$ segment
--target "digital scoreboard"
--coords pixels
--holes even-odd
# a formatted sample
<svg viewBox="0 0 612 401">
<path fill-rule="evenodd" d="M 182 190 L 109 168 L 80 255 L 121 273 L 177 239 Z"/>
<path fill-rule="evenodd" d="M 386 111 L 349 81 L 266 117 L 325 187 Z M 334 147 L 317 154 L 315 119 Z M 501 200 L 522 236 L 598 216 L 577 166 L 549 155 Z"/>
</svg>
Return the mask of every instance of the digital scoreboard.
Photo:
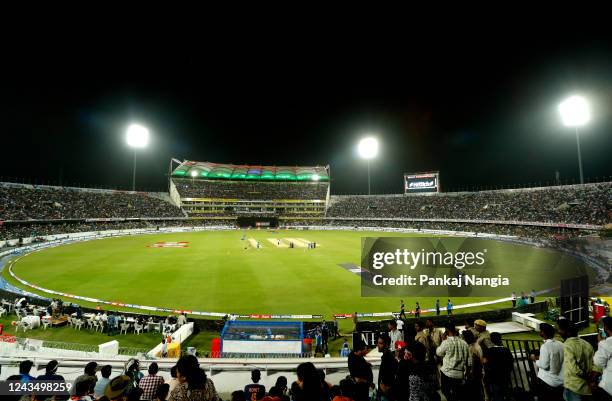
<svg viewBox="0 0 612 401">
<path fill-rule="evenodd" d="M 404 185 L 406 194 L 411 193 L 423 193 L 440 192 L 439 172 L 430 172 L 407 174 L 404 175 Z"/>
</svg>

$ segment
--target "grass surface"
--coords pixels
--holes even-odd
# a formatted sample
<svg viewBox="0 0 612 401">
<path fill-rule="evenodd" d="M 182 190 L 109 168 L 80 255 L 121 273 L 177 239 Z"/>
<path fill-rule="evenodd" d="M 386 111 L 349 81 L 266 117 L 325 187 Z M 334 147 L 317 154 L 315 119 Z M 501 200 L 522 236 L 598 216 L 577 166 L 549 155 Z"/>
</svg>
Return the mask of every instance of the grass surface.
<svg viewBox="0 0 612 401">
<path fill-rule="evenodd" d="M 319 231 L 271 231 L 247 230 L 247 238 L 254 238 L 263 245 L 263 249 L 245 248 L 248 241 L 241 241 L 243 231 L 232 231 L 164 234 L 103 239 L 61 246 L 28 255 L 16 262 L 13 268 L 15 274 L 33 284 L 63 292 L 118 302 L 179 309 L 248 314 L 252 313 L 275 314 L 321 314 L 328 317 L 336 313 L 398 311 L 400 301 L 395 297 L 361 297 L 360 278 L 337 265 L 341 263 L 360 264 L 361 236 L 403 236 L 396 233 Z M 512 279 L 513 287 L 507 291 L 526 291 L 537 286 L 538 276 L 554 274 L 550 266 L 541 266 L 552 251 L 488 240 L 489 257 L 504 262 L 503 269 Z M 321 245 L 313 250 L 302 248 L 276 248 L 267 238 L 305 238 Z M 159 241 L 189 241 L 189 248 L 151 248 L 147 246 Z M 432 308 L 436 299 L 430 297 L 403 297 L 410 309 L 418 299 L 422 308 Z M 455 305 L 480 301 L 484 298 L 462 297 L 453 300 Z M 579 262 L 569 259 L 555 269 L 574 269 Z M 470 309 L 471 311 L 500 308 L 497 304 Z"/>
</svg>

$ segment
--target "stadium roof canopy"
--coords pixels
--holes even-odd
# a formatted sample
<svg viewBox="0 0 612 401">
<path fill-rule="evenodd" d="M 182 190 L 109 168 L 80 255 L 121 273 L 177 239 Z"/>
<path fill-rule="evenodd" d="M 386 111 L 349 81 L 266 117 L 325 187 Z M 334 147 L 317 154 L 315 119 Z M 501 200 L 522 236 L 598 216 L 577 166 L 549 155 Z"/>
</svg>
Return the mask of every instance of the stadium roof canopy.
<svg viewBox="0 0 612 401">
<path fill-rule="evenodd" d="M 328 168 L 319 166 L 311 167 L 279 166 L 244 165 L 222 164 L 207 162 L 184 161 L 172 171 L 172 177 L 181 178 L 179 177 L 202 179 L 246 180 L 261 181 L 329 181 L 329 177 Z"/>
</svg>

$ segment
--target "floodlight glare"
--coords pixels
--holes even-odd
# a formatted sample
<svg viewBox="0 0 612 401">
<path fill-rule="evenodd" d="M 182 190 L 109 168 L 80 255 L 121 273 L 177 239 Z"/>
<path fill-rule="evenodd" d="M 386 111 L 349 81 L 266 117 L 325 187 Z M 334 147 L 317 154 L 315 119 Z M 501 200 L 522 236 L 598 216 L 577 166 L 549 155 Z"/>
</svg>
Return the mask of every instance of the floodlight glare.
<svg viewBox="0 0 612 401">
<path fill-rule="evenodd" d="M 312 178 L 313 181 L 318 181 L 320 178 L 321 177 L 317 174 L 313 174 L 311 178 Z"/>
<path fill-rule="evenodd" d="M 589 122 L 590 118 L 590 112 L 588 103 L 585 98 L 575 95 L 568 98 L 559 104 L 558 108 L 562 121 L 565 126 L 574 127 L 582 126 Z"/>
<path fill-rule="evenodd" d="M 148 145 L 149 137 L 149 130 L 145 127 L 141 125 L 137 124 L 131 124 L 127 130 L 126 140 L 128 145 L 135 148 L 143 148 Z"/>
<path fill-rule="evenodd" d="M 361 140 L 358 145 L 358 152 L 360 156 L 365 159 L 371 159 L 377 156 L 378 150 L 378 141 L 373 137 L 366 137 Z"/>
<path fill-rule="evenodd" d="M 191 174 L 192 177 L 196 177 L 198 174 L 198 173 L 196 170 L 192 170 L 190 174 Z"/>
</svg>

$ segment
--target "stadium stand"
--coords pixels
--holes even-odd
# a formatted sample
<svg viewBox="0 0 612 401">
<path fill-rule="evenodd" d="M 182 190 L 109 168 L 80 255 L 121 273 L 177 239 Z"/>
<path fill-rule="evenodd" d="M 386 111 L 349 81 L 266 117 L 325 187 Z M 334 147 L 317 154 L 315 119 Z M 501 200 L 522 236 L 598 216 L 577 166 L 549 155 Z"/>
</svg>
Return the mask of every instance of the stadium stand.
<svg viewBox="0 0 612 401">
<path fill-rule="evenodd" d="M 170 188 L 170 197 L 180 204 L 189 216 L 214 216 L 265 215 L 279 217 L 323 217 L 329 195 L 329 167 L 285 167 L 233 165 L 186 161 L 173 170 Z"/>
<path fill-rule="evenodd" d="M 594 184 L 526 189 L 425 195 L 332 196 L 327 217 L 443 219 L 488 220 L 532 222 L 549 222 L 569 224 L 580 224 L 603 225 L 612 222 L 612 182 Z"/>
</svg>

